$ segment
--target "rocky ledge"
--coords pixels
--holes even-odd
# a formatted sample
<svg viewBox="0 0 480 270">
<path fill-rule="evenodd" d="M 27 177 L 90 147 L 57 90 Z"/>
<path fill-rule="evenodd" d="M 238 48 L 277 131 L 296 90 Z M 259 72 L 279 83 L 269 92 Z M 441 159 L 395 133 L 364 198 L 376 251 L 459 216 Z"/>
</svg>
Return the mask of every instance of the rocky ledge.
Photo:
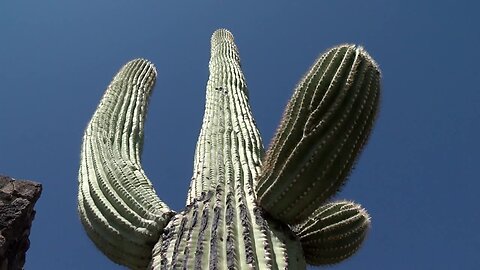
<svg viewBox="0 0 480 270">
<path fill-rule="evenodd" d="M 41 184 L 35 182 L 23 180 L 17 180 L 10 177 L 0 175 L 0 270 L 22 270 L 25 262 L 25 254 L 29 247 L 29 236 L 31 225 L 35 215 L 34 206 L 41 193 L 42 189 Z"/>
</svg>

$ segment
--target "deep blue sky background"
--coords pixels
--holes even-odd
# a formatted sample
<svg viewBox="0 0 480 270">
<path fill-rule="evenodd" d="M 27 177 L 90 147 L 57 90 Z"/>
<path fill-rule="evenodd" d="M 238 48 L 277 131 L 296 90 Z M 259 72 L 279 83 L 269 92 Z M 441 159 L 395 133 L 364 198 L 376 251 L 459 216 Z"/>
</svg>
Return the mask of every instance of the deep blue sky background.
<svg viewBox="0 0 480 270">
<path fill-rule="evenodd" d="M 225 27 L 232 31 L 236 39 L 250 91 L 251 105 L 265 144 L 269 142 L 295 85 L 320 53 L 339 43 L 355 43 L 363 45 L 379 64 L 383 73 L 383 91 L 380 115 L 370 141 L 343 191 L 337 196 L 361 203 L 371 213 L 373 226 L 363 248 L 351 259 L 330 269 L 480 269 L 480 213 L 478 209 L 480 184 L 478 164 L 480 128 L 480 25 L 478 1 L 268 1 L 130 1 L 121 0 L 95 1 L 0 1 L 0 173 L 22 179 L 35 180 L 43 184 L 44 191 L 36 206 L 37 214 L 31 233 L 26 269 L 122 269 L 109 261 L 94 247 L 83 231 L 76 212 L 77 176 L 81 138 L 83 131 L 111 78 L 122 65 L 133 58 L 143 57 L 155 62 L 159 75 L 147 119 L 143 164 L 160 197 L 175 210 L 181 210 L 185 200 L 192 168 L 193 154 L 203 115 L 205 86 L 208 75 L 209 45 L 210 35 L 215 29 Z"/>
</svg>

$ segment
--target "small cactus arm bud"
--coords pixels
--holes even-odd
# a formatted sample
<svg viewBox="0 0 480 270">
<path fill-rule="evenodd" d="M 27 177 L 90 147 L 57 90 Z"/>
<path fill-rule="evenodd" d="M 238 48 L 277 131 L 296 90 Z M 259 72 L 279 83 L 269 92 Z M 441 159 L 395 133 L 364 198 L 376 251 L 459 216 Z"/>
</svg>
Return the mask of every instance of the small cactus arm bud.
<svg viewBox="0 0 480 270">
<path fill-rule="evenodd" d="M 142 59 L 137 59 L 126 64 L 116 75 L 106 91 L 84 134 L 81 155 L 81 162 L 79 172 L 78 210 L 83 225 L 88 235 L 98 248 L 112 260 L 117 263 L 125 265 L 133 269 L 145 269 L 151 259 L 151 251 L 153 247 L 173 213 L 157 196 L 151 184 L 140 165 L 140 156 L 143 139 L 144 120 L 149 96 L 155 82 L 156 72 L 152 64 Z"/>
<path fill-rule="evenodd" d="M 360 152 L 368 137 L 376 115 L 379 101 L 380 83 L 380 74 L 377 64 L 362 48 L 354 45 L 341 45 L 328 51 L 319 58 L 297 87 L 284 113 L 281 123 L 266 155 L 256 189 L 257 198 L 261 206 L 275 218 L 289 224 L 294 224 L 308 217 L 336 192 L 346 179 L 356 158 Z"/>
<path fill-rule="evenodd" d="M 364 239 L 370 225 L 370 219 L 368 214 L 360 205 L 346 201 L 340 201 L 323 205 L 309 217 L 304 221 L 298 225 L 292 226 L 292 228 L 299 238 L 302 245 L 307 263 L 313 265 L 320 265 L 337 263 L 351 256 L 358 250 Z"/>
</svg>

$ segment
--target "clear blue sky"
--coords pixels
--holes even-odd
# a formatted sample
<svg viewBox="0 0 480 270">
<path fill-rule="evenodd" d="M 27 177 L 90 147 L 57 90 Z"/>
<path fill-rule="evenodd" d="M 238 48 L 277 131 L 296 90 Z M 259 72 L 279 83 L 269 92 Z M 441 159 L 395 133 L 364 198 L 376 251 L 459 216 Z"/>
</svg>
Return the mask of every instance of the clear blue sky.
<svg viewBox="0 0 480 270">
<path fill-rule="evenodd" d="M 478 1 L 267 1 L 136 1 L 115 0 L 96 1 L 0 1 L 0 173 L 17 178 L 35 180 L 43 184 L 44 191 L 36 206 L 37 214 L 31 233 L 26 269 L 123 269 L 109 261 L 94 247 L 83 231 L 76 212 L 77 176 L 81 138 L 85 127 L 111 78 L 122 65 L 132 58 L 144 57 L 155 63 L 159 75 L 147 119 L 143 164 L 160 197 L 175 210 L 182 210 L 191 174 L 194 149 L 203 113 L 205 85 L 208 77 L 209 43 L 211 33 L 218 28 L 230 28 L 236 39 L 249 88 L 252 109 L 267 146 L 294 86 L 321 52 L 339 43 L 355 43 L 363 45 L 379 64 L 383 73 L 383 91 L 380 115 L 370 141 L 343 191 L 337 196 L 361 203 L 372 216 L 372 229 L 362 249 L 351 259 L 331 269 L 480 269 L 480 213 L 478 209 L 480 184 L 479 170 L 480 136 L 480 25 Z"/>
</svg>

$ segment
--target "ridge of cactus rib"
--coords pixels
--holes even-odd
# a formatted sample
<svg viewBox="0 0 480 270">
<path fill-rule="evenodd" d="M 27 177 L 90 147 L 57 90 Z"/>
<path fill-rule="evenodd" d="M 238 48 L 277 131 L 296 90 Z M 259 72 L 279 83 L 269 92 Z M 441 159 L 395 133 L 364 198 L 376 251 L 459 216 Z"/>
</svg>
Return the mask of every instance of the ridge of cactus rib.
<svg viewBox="0 0 480 270">
<path fill-rule="evenodd" d="M 136 59 L 126 64 L 112 80 L 85 131 L 82 146 L 79 179 L 78 209 L 82 223 L 88 235 L 95 244 L 104 254 L 117 263 L 125 265 L 133 269 L 145 269 L 151 259 L 151 250 L 173 213 L 157 196 L 151 184 L 140 165 L 140 157 L 143 139 L 144 120 L 147 108 L 148 99 L 155 82 L 156 74 L 154 66 L 148 61 L 141 59 Z"/>
<path fill-rule="evenodd" d="M 370 226 L 370 218 L 366 211 L 359 205 L 348 201 L 340 201 L 326 204 L 322 206 L 309 217 L 299 224 L 292 227 L 292 229 L 300 239 L 307 263 L 313 265 L 320 265 L 337 263 L 351 256 L 358 250 L 364 239 Z"/>
<path fill-rule="evenodd" d="M 321 55 L 297 87 L 285 111 L 280 125 L 264 159 L 256 190 L 258 201 L 263 208 L 275 218 L 289 224 L 294 224 L 308 217 L 336 192 L 345 181 L 356 159 L 369 136 L 378 108 L 380 89 L 380 72 L 377 65 L 363 48 L 352 45 L 339 45 Z"/>
<path fill-rule="evenodd" d="M 305 269 L 301 245 L 287 226 L 268 221 L 255 201 L 253 183 L 259 171 L 263 146 L 248 103 L 247 88 L 240 64 L 239 54 L 231 33 L 227 30 L 221 29 L 214 32 L 211 39 L 211 56 L 209 64 L 210 75 L 207 83 L 205 113 L 194 157 L 194 171 L 187 199 L 187 209 L 173 217 L 154 248 L 150 269 Z"/>
</svg>

